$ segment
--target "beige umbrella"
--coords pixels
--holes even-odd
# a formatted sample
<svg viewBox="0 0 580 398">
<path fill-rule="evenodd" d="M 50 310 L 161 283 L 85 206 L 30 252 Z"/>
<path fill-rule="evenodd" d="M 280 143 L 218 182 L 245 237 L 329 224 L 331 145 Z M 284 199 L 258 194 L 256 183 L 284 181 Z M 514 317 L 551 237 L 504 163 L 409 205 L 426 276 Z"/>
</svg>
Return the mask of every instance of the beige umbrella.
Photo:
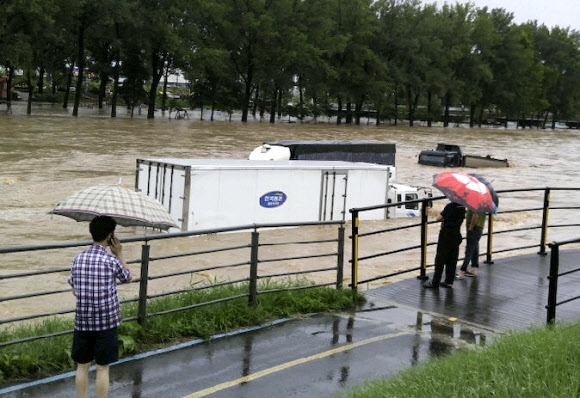
<svg viewBox="0 0 580 398">
<path fill-rule="evenodd" d="M 57 204 L 55 208 L 48 213 L 55 214 L 71 218 L 77 221 L 91 221 L 95 216 L 102 215 L 111 216 L 120 226 L 140 226 L 163 230 L 171 228 L 179 228 L 169 213 L 160 202 L 143 194 L 118 186 L 103 185 L 94 186 L 78 191 Z"/>
</svg>

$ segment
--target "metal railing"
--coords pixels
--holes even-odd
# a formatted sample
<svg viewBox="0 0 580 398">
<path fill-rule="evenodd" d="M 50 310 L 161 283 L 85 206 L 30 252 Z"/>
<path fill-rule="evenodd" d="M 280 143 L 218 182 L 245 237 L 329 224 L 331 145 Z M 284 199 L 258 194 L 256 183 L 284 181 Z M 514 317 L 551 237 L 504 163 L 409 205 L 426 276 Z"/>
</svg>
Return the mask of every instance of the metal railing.
<svg viewBox="0 0 580 398">
<path fill-rule="evenodd" d="M 564 272 L 560 272 L 560 260 L 559 251 L 561 246 L 564 246 L 569 244 L 580 243 L 580 237 L 579 239 L 557 242 L 553 242 L 548 245 L 551 250 L 550 265 L 550 269 L 548 278 L 549 282 L 548 299 L 548 303 L 546 307 L 547 311 L 547 324 L 553 324 L 556 320 L 556 308 L 561 305 L 567 303 L 580 299 L 580 295 L 562 300 L 558 301 L 557 291 L 559 278 L 565 276 L 578 272 L 580 272 L 580 268 L 571 269 Z"/>
<path fill-rule="evenodd" d="M 271 224 L 256 224 L 229 228 L 160 234 L 140 237 L 122 238 L 125 253 L 139 254 L 139 257 L 127 261 L 128 267 L 139 266 L 140 276 L 131 283 L 118 286 L 122 304 L 137 303 L 137 313 L 124 317 L 124 321 L 136 321 L 145 326 L 147 318 L 247 297 L 249 306 L 255 306 L 259 295 L 291 290 L 331 286 L 341 290 L 343 283 L 344 241 L 344 221 L 339 221 Z M 72 296 L 71 289 L 66 283 L 73 256 L 92 242 L 78 241 L 58 244 L 14 247 L 0 247 L 0 261 L 4 269 L 10 268 L 10 264 L 20 264 L 30 259 L 32 252 L 38 252 L 36 257 L 42 258 L 42 265 L 58 263 L 68 265 L 44 270 L 0 274 L 0 280 L 21 287 L 40 286 L 37 290 L 0 297 L 0 305 L 16 310 L 2 312 L 0 327 L 8 329 L 58 316 L 72 318 L 75 311 L 72 305 L 54 308 L 54 303 L 65 302 Z M 193 291 L 238 284 L 247 284 L 247 293 L 157 312 L 148 312 L 148 303 L 160 297 L 172 296 Z M 259 280 L 278 280 L 307 275 L 310 282 L 316 274 L 325 274 L 315 283 L 297 287 L 260 289 Z M 56 333 L 40 335 L 0 342 L 0 347 L 72 333 L 72 329 Z M 291 226 L 303 229 L 316 228 L 316 239 L 306 239 L 308 232 L 295 233 L 296 229 Z M 299 261 L 304 265 L 299 270 L 291 271 L 278 265 Z M 55 283 L 64 288 L 51 289 L 43 287 Z M 18 313 L 18 316 L 4 316 L 11 312 Z M 233 273 L 239 276 L 233 278 L 224 275 Z M 293 239 L 297 235 L 303 239 Z M 25 311 L 25 307 L 34 309 Z M 43 306 L 43 301 L 50 304 Z M 25 306 L 24 302 L 33 304 Z"/>
<path fill-rule="evenodd" d="M 559 273 L 559 258 L 558 251 L 560 246 L 580 242 L 580 240 L 571 240 L 546 244 L 549 235 L 562 239 L 570 235 L 570 230 L 579 227 L 580 223 L 567 221 L 577 219 L 577 211 L 580 207 L 577 203 L 580 202 L 579 188 L 536 188 L 532 189 L 497 190 L 500 201 L 500 210 L 497 215 L 488 214 L 487 232 L 482 235 L 487 237 L 485 249 L 479 256 L 485 256 L 485 263 L 493 265 L 493 256 L 511 252 L 537 250 L 537 255 L 547 255 L 546 246 L 551 247 L 551 266 L 548 277 L 550 281 L 548 294 L 547 317 L 548 324 L 554 321 L 557 306 L 580 298 L 574 297 L 558 302 L 556 297 L 558 278 L 579 271 L 580 269 Z M 402 205 L 398 203 L 385 205 L 351 209 L 352 219 L 352 255 L 350 261 L 353 278 L 350 287 L 356 292 L 359 284 L 372 282 L 405 274 L 419 272 L 418 279 L 427 279 L 426 270 L 434 264 L 428 264 L 429 248 L 437 245 L 436 238 L 429 239 L 428 226 L 438 222 L 428 220 L 428 209 L 431 203 L 443 200 L 447 203 L 447 199 L 443 196 L 405 202 L 409 204 L 415 203 L 421 206 L 421 216 L 419 220 L 402 225 L 381 230 L 377 229 L 360 233 L 361 223 L 358 215 L 363 212 Z M 357 277 L 366 262 L 392 256 L 401 253 L 420 254 L 413 262 L 415 266 L 361 280 Z M 363 253 L 365 239 L 369 239 L 382 234 L 383 247 L 387 247 L 391 250 L 368 253 L 368 250 Z M 394 235 L 400 235 L 403 230 L 416 230 L 414 242 L 420 243 L 404 246 L 391 247 L 402 239 L 390 239 Z M 504 244 L 500 249 L 493 250 L 494 241 Z M 510 226 L 497 231 L 497 226 L 502 224 Z M 504 222 L 511 219 L 519 222 Z M 522 242 L 511 245 L 510 242 Z M 501 205 L 507 202 L 507 206 Z"/>
<path fill-rule="evenodd" d="M 448 201 L 446 197 L 441 196 L 404 202 L 350 209 L 352 220 L 352 250 L 350 259 L 352 279 L 350 286 L 355 291 L 359 284 L 368 283 L 404 274 L 419 272 L 418 279 L 427 279 L 426 270 L 434 264 L 427 264 L 427 258 L 434 258 L 434 253 L 428 250 L 436 245 L 436 236 L 429 236 L 429 225 L 438 222 L 428 220 L 428 208 L 440 201 Z M 580 206 L 580 195 L 576 194 L 580 188 L 532 188 L 530 189 L 498 190 L 497 193 L 500 199 L 500 210 L 497 215 L 488 215 L 487 230 L 483 235 L 487 237 L 485 248 L 480 255 L 485 256 L 485 263 L 492 264 L 494 255 L 517 251 L 536 249 L 538 254 L 545 256 L 549 230 L 552 235 L 558 229 L 579 227 L 580 223 L 556 222 L 550 224 L 549 213 L 556 211 L 562 212 L 560 220 L 577 220 L 576 214 Z M 371 230 L 361 231 L 360 213 L 403 205 L 416 204 L 420 206 L 421 214 L 418 220 L 404 221 L 393 227 L 378 230 L 374 224 Z M 359 279 L 359 273 L 364 264 L 372 260 L 377 264 L 387 264 L 384 258 L 403 253 L 417 255 L 411 261 L 414 266 L 365 279 Z M 383 243 L 381 249 L 388 248 L 388 250 L 374 251 L 364 250 L 378 245 L 364 245 L 365 240 L 376 239 L 380 236 Z M 565 197 L 559 198 L 554 206 L 551 197 L 556 193 L 574 194 L 575 204 Z M 497 226 L 502 225 L 501 220 L 511 219 L 519 221 L 505 223 L 511 226 L 498 230 Z M 401 239 L 401 234 L 407 231 L 414 231 L 408 240 Z M 494 249 L 494 240 L 504 244 L 500 249 Z M 505 243 L 510 241 L 510 235 L 512 241 L 519 242 L 511 246 Z M 412 244 L 406 245 L 407 240 Z"/>
<path fill-rule="evenodd" d="M 255 305 L 260 294 L 274 293 L 285 289 L 260 290 L 258 280 L 303 276 L 317 283 L 293 289 L 327 286 L 343 287 L 345 258 L 350 254 L 351 272 L 350 287 L 356 291 L 358 285 L 405 274 L 418 273 L 417 278 L 426 279 L 427 258 L 434 258 L 435 234 L 430 234 L 428 215 L 431 204 L 442 205 L 443 196 L 350 210 L 352 217 L 351 254 L 345 244 L 344 221 L 272 224 L 258 224 L 228 228 L 162 234 L 121 239 L 129 266 L 139 267 L 140 276 L 133 283 L 121 285 L 119 291 L 123 303 L 136 303 L 137 311 L 123 317 L 125 321 L 135 320 L 146 326 L 146 318 L 247 297 L 248 305 Z M 10 247 L 0 247 L 0 267 L 8 272 L 0 274 L 0 282 L 14 288 L 2 290 L 0 328 L 7 329 L 53 317 L 73 318 L 74 303 L 66 281 L 74 255 L 92 242 L 78 241 L 49 245 Z M 497 191 L 500 201 L 500 211 L 496 216 L 490 215 L 487 224 L 487 244 L 482 253 L 486 263 L 492 263 L 494 255 L 536 249 L 538 254 L 545 256 L 548 236 L 553 241 L 564 240 L 579 224 L 568 220 L 576 220 L 578 193 L 580 188 L 539 188 Z M 152 300 L 187 292 L 237 284 L 247 284 L 247 293 L 165 311 L 153 312 L 147 309 Z M 362 224 L 358 216 L 361 212 L 397 206 L 414 205 L 421 206 L 421 217 L 413 219 L 366 220 Z M 371 262 L 378 268 L 403 264 L 395 270 L 361 279 L 358 274 Z M 71 331 L 0 342 L 0 347 L 72 332 Z M 50 303 L 63 302 L 56 308 Z M 293 267 L 293 262 L 300 262 L 300 267 Z M 555 302 L 548 305 L 555 312 Z"/>
</svg>

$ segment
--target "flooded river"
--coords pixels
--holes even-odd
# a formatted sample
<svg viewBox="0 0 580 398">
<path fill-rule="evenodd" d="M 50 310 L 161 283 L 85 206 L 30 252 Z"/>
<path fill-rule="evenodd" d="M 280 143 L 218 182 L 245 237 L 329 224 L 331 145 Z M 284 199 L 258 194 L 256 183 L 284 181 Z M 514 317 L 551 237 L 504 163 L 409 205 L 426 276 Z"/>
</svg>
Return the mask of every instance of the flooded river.
<svg viewBox="0 0 580 398">
<path fill-rule="evenodd" d="M 87 226 L 59 216 L 51 216 L 46 213 L 59 201 L 79 189 L 98 184 L 120 184 L 129 188 L 134 188 L 136 159 L 151 157 L 210 158 L 246 158 L 252 150 L 266 140 L 283 139 L 375 139 L 396 144 L 397 182 L 409 185 L 430 186 L 433 175 L 442 169 L 417 164 L 418 153 L 424 149 L 432 149 L 440 142 L 459 144 L 466 153 L 508 159 L 512 167 L 478 170 L 499 189 L 542 187 L 572 187 L 580 185 L 580 132 L 576 130 L 523 130 L 376 126 L 366 124 L 358 126 L 335 125 L 322 118 L 319 124 L 278 123 L 274 125 L 264 122 L 254 121 L 244 124 L 236 120 L 199 121 L 199 115 L 192 114 L 191 119 L 171 120 L 159 114 L 155 120 L 147 120 L 144 115 L 132 118 L 125 115 L 112 119 L 96 110 L 84 109 L 77 119 L 59 108 L 41 108 L 33 110 L 33 116 L 27 118 L 17 105 L 12 116 L 0 115 L 0 246 L 38 244 L 87 238 Z"/>
<path fill-rule="evenodd" d="M 199 114 L 192 113 L 191 119 L 170 119 L 159 114 L 155 120 L 147 120 L 144 114 L 133 118 L 122 114 L 114 120 L 96 110 L 84 108 L 77 119 L 58 108 L 36 108 L 30 118 L 25 115 L 22 108 L 15 106 L 13 115 L 0 114 L 0 246 L 36 245 L 89 239 L 87 223 L 75 223 L 66 217 L 47 215 L 57 202 L 75 191 L 92 185 L 120 183 L 127 188 L 134 188 L 136 159 L 152 157 L 202 158 L 246 158 L 252 150 L 266 140 L 285 139 L 329 140 L 334 139 L 373 139 L 396 144 L 396 182 L 417 186 L 430 186 L 433 175 L 442 169 L 417 164 L 418 153 L 424 149 L 432 149 L 440 142 L 459 144 L 467 154 L 507 158 L 512 167 L 477 170 L 499 190 L 504 189 L 580 186 L 580 132 L 576 130 L 525 130 L 406 127 L 363 125 L 357 126 L 337 125 L 321 118 L 321 123 L 304 124 L 281 122 L 274 125 L 253 120 L 243 125 L 239 120 L 199 121 Z M 29 269 L 51 269 L 68 267 L 77 249 L 51 261 L 38 252 L 30 252 L 26 258 L 0 264 L 0 273 L 11 273 Z M 418 267 L 416 255 L 409 259 L 396 259 L 387 264 L 378 261 L 361 268 L 360 279 L 384 274 L 389 270 Z M 51 307 L 51 300 L 35 301 L 4 303 L 0 309 L 8 315 Z M 42 289 L 67 289 L 66 275 L 52 274 L 38 282 Z M 3 295 L 15 295 L 35 288 L 31 282 L 22 287 L 7 281 L 2 284 Z M 523 244 L 509 247 L 520 247 L 538 239 L 536 229 L 531 239 L 526 231 L 511 239 L 521 240 Z M 516 225 L 524 216 L 516 213 L 505 217 L 498 216 L 498 222 Z M 143 236 L 143 231 L 133 228 L 118 228 L 118 236 Z M 509 201 L 526 200 L 523 195 L 500 202 L 500 210 L 510 207 Z M 378 238 L 375 246 L 384 251 L 385 238 Z M 67 293 L 65 305 L 74 306 L 73 297 Z M 128 258 L 139 257 L 139 251 L 126 253 Z M 288 264 L 287 268 L 301 268 L 301 264 Z M 234 263 L 241 260 L 228 258 L 226 262 Z M 438 228 L 431 228 L 432 234 L 436 234 Z M 181 283 L 190 283 L 188 277 Z M 416 232 L 410 239 L 417 239 Z"/>
</svg>

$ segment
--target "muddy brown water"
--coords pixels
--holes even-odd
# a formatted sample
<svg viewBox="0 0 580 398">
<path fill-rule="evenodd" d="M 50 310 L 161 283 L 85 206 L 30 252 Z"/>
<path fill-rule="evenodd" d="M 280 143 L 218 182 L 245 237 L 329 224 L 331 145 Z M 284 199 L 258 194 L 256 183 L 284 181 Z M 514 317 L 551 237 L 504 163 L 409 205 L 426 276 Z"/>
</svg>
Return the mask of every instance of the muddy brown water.
<svg viewBox="0 0 580 398">
<path fill-rule="evenodd" d="M 244 124 L 235 117 L 229 122 L 226 115 L 220 115 L 215 122 L 200 121 L 199 112 L 190 112 L 190 119 L 175 120 L 159 113 L 155 120 L 147 120 L 144 113 L 132 118 L 122 112 L 115 120 L 108 117 L 108 111 L 82 108 L 77 119 L 62 109 L 47 106 L 34 109 L 31 117 L 25 115 L 22 106 L 15 105 L 12 115 L 0 114 L 0 246 L 34 245 L 89 238 L 87 224 L 74 222 L 68 218 L 46 214 L 59 201 L 77 190 L 93 185 L 119 183 L 128 188 L 134 188 L 136 159 L 152 157 L 203 158 L 246 158 L 255 147 L 268 140 L 287 139 L 331 140 L 336 139 L 373 139 L 396 144 L 396 181 L 407 185 L 430 186 L 433 175 L 442 169 L 417 164 L 418 153 L 424 149 L 433 149 L 440 142 L 459 144 L 465 153 L 509 159 L 511 167 L 476 170 L 491 181 L 496 189 L 507 189 L 580 186 L 580 132 L 576 130 L 512 130 L 500 128 L 464 128 L 376 126 L 365 122 L 359 126 L 338 125 L 324 118 L 319 119 L 319 123 L 289 123 L 285 120 L 275 124 L 253 120 Z M 11 273 L 29 269 L 51 269 L 68 266 L 75 250 L 64 252 L 71 257 L 64 262 L 62 256 L 55 260 L 34 252 L 0 263 L 0 273 Z M 385 269 L 395 270 L 416 266 L 417 260 L 414 256 L 401 256 L 393 265 L 378 261 L 362 267 L 358 276 L 362 279 L 385 273 Z M 516 208 L 530 202 L 539 205 L 526 193 L 512 195 L 500 203 L 500 209 Z M 36 282 L 44 289 L 61 289 L 66 287 L 66 275 L 56 274 Z M 515 213 L 497 217 L 497 226 L 507 227 L 526 222 L 527 215 Z M 524 232 L 510 238 L 506 245 L 526 244 L 531 239 L 537 241 L 538 231 Z M 26 287 L 13 285 L 7 281 L 0 281 L 2 297 L 33 288 L 29 282 Z M 365 228 L 372 229 L 405 222 L 400 220 L 384 220 L 365 223 Z M 144 235 L 142 231 L 133 228 L 120 228 L 118 236 Z M 196 246 L 210 245 L 216 238 L 206 237 L 197 239 Z M 225 254 L 222 262 L 235 262 L 239 254 Z M 128 256 L 138 257 L 138 247 L 128 247 Z M 573 192 L 559 197 L 562 202 L 573 200 Z M 174 247 L 191 247 L 192 242 L 172 243 Z M 305 265 L 296 260 L 287 267 L 298 269 Z M 188 267 L 185 262 L 172 262 L 171 267 Z M 310 229 L 308 233 L 313 240 L 320 229 Z M 18 311 L 3 304 L 7 315 Z M 286 239 L 296 233 L 286 232 L 279 239 Z M 379 247 L 386 243 L 377 238 L 373 244 Z M 245 235 L 225 240 L 248 239 Z M 401 240 L 408 239 L 403 231 Z M 288 254 L 296 247 L 285 249 Z M 216 277 L 209 272 L 207 279 Z"/>
</svg>

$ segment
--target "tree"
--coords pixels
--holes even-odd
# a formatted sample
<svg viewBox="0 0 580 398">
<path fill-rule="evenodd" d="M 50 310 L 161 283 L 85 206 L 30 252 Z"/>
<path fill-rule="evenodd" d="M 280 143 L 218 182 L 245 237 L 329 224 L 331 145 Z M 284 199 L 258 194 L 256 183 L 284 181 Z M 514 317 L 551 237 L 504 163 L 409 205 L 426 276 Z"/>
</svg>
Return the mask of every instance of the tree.
<svg viewBox="0 0 580 398">
<path fill-rule="evenodd" d="M 542 85 L 547 105 L 545 119 L 551 116 L 551 128 L 554 129 L 557 121 L 563 119 L 565 120 L 578 112 L 577 103 L 580 92 L 580 56 L 578 51 L 580 42 L 577 31 L 571 34 L 569 30 L 556 27 L 550 31 L 543 25 L 535 29 L 535 40 L 537 47 L 538 61 L 543 70 L 543 78 Z"/>
<path fill-rule="evenodd" d="M 471 31 L 473 15 L 472 10 L 472 5 L 468 3 L 464 5 L 458 4 L 451 6 L 446 4 L 442 7 L 441 14 L 442 22 L 439 29 L 443 45 L 445 56 L 445 64 L 444 68 L 446 79 L 444 86 L 444 91 L 443 102 L 445 110 L 444 119 L 444 126 L 447 127 L 450 121 L 450 108 L 454 101 L 460 101 L 464 98 L 466 86 L 470 84 L 469 79 L 469 59 L 471 56 L 473 45 L 471 41 Z"/>
</svg>

